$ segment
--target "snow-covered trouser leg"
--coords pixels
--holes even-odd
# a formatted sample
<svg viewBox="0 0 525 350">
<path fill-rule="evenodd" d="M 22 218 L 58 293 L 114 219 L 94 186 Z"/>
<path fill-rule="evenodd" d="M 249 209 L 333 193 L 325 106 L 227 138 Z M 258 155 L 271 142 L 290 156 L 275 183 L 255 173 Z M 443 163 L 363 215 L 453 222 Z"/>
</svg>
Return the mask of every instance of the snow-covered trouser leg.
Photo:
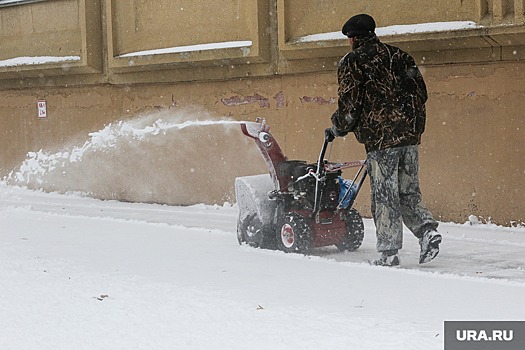
<svg viewBox="0 0 525 350">
<path fill-rule="evenodd" d="M 426 230 L 437 228 L 437 223 L 433 218 L 431 214 L 421 201 L 421 195 L 418 178 L 418 146 L 406 146 L 389 149 L 367 152 L 367 165 L 370 177 L 371 189 L 371 209 L 376 226 L 377 244 L 377 249 L 381 252 L 389 250 L 401 249 L 403 240 L 403 222 L 419 239 Z"/>
<path fill-rule="evenodd" d="M 401 156 L 399 160 L 398 172 L 399 184 L 399 191 L 401 211 L 403 221 L 406 226 L 418 239 L 422 237 L 425 232 L 429 230 L 437 230 L 438 224 L 422 201 L 422 197 L 419 185 L 419 177 L 418 173 L 419 163 L 419 159 L 418 146 L 401 147 Z"/>
</svg>

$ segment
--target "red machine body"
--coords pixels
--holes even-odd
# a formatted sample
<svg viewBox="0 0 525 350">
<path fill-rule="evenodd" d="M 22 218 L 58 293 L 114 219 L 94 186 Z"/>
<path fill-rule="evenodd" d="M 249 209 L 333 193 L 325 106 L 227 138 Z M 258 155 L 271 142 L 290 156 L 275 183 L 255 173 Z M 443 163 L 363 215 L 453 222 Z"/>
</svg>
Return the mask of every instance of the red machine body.
<svg viewBox="0 0 525 350">
<path fill-rule="evenodd" d="M 237 230 L 239 243 L 247 243 L 255 247 L 270 248 L 278 248 L 287 252 L 306 252 L 311 248 L 334 245 L 343 250 L 355 250 L 361 245 L 364 233 L 363 223 L 360 214 L 351 206 L 366 176 L 366 168 L 363 160 L 340 163 L 332 163 L 323 159 L 329 142 L 326 136 L 317 164 L 310 164 L 301 160 L 288 160 L 270 131 L 264 120 L 259 119 L 255 122 L 241 122 L 241 129 L 244 134 L 253 139 L 258 147 L 269 170 L 269 177 L 262 175 L 251 177 L 236 178 L 236 195 L 239 206 L 239 217 Z M 341 177 L 342 169 L 358 166 L 359 170 L 353 181 L 349 182 Z"/>
</svg>

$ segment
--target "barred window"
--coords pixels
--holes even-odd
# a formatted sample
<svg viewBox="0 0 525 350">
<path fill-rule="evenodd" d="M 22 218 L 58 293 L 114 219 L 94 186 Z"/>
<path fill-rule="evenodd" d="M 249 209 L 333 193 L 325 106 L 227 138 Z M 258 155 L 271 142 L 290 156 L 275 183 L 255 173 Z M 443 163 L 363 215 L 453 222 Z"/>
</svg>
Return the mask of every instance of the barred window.
<svg viewBox="0 0 525 350">
<path fill-rule="evenodd" d="M 24 4 L 38 2 L 45 1 L 47 0 L 0 0 L 0 7 L 5 7 L 9 6 L 20 5 Z"/>
</svg>

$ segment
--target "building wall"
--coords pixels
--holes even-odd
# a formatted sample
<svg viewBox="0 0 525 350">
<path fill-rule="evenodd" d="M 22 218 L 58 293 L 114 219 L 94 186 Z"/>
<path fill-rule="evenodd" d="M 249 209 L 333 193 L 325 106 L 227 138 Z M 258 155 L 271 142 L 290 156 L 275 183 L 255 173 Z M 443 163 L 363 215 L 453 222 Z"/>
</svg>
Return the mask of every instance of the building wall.
<svg viewBox="0 0 525 350">
<path fill-rule="evenodd" d="M 525 123 L 525 15 L 524 0 L 502 0 L 436 1 L 432 9 L 415 13 L 406 8 L 428 8 L 427 2 L 398 0 L 371 4 L 367 1 L 326 0 L 305 6 L 304 1 L 282 0 L 221 0 L 211 4 L 185 0 L 147 2 L 138 0 L 100 1 L 74 0 L 53 0 L 0 9 L 0 124 L 0 177 L 19 169 L 28 152 L 57 152 L 87 142 L 91 134 L 119 121 L 209 119 L 225 116 L 237 120 L 253 120 L 257 116 L 265 117 L 289 159 L 316 160 L 325 128 L 330 125 L 329 117 L 337 106 L 336 63 L 349 49 L 344 37 L 307 37 L 314 34 L 336 32 L 350 15 L 365 11 L 375 16 L 379 27 L 430 22 L 470 21 L 477 24 L 452 31 L 383 35 L 382 40 L 409 51 L 419 63 L 429 89 L 428 124 L 421 148 L 421 179 L 425 202 L 440 220 L 463 222 L 472 214 L 506 225 L 525 221 L 524 179 Z M 50 189 L 92 190 L 98 197 L 180 204 L 233 200 L 233 177 L 265 171 L 262 160 L 238 131 L 216 129 L 168 135 L 165 141 L 141 143 L 139 148 L 120 144 L 118 153 L 92 155 L 93 174 L 79 164 L 32 186 Z M 362 159 L 365 150 L 350 136 L 333 144 L 331 158 L 341 160 Z M 24 56 L 78 56 L 65 62 L 2 67 L 1 61 Z M 368 185 L 358 199 L 358 209 L 369 216 Z M 37 100 L 46 100 L 49 117 L 40 120 L 37 115 Z M 154 55 L 137 55 L 139 51 L 174 48 L 185 48 Z M 188 147 L 173 141 L 184 137 L 193 140 Z M 193 51 L 193 45 L 212 44 L 209 49 Z M 174 179 L 185 185 L 175 190 Z"/>
</svg>

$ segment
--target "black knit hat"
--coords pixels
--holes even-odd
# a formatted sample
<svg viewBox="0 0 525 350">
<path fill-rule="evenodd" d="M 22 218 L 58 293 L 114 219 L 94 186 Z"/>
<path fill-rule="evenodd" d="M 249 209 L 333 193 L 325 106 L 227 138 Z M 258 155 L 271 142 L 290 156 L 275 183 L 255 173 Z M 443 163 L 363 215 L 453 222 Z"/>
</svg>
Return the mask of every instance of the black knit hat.
<svg viewBox="0 0 525 350">
<path fill-rule="evenodd" d="M 344 25 L 342 29 L 343 34 L 350 38 L 365 35 L 370 34 L 375 32 L 376 25 L 374 19 L 370 15 L 364 14 L 359 14 L 350 18 Z"/>
</svg>

